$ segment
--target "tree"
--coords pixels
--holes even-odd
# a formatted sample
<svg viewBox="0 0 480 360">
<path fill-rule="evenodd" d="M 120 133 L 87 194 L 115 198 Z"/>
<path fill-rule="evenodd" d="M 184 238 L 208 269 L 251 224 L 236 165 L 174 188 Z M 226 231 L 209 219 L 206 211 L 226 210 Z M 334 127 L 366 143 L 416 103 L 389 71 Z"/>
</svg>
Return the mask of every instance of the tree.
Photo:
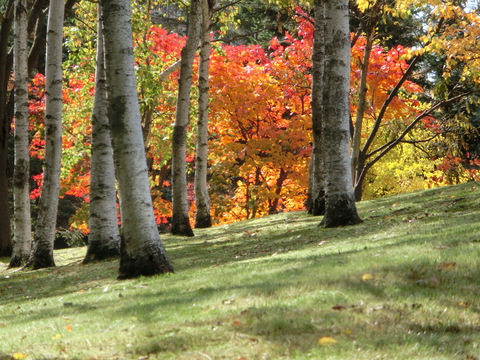
<svg viewBox="0 0 480 360">
<path fill-rule="evenodd" d="M 141 126 L 135 75 L 133 53 L 130 4 L 128 0 L 101 0 L 105 48 L 105 63 L 107 79 L 108 109 L 108 114 L 114 154 L 114 161 L 120 199 L 120 209 L 122 224 L 119 278 L 120 279 L 174 272 L 159 236 L 154 215 L 148 180 L 148 174 Z"/>
<path fill-rule="evenodd" d="M 325 209 L 325 203 L 324 164 L 322 151 L 323 145 L 322 127 L 323 121 L 322 94 L 323 88 L 325 48 L 324 42 L 325 27 L 324 10 L 325 5 L 323 0 L 315 0 L 315 23 L 314 38 L 312 58 L 312 95 L 311 99 L 312 115 L 312 127 L 313 139 L 312 154 L 309 169 L 309 187 L 307 205 L 307 211 L 313 215 L 324 215 Z"/>
<path fill-rule="evenodd" d="M 291 34 L 281 43 L 273 38 L 267 51 L 258 45 L 242 46 L 225 45 L 213 53 L 211 72 L 212 99 L 211 104 L 211 176 L 212 200 L 215 204 L 214 215 L 219 221 L 233 221 L 258 217 L 278 212 L 304 209 L 307 178 L 307 164 L 311 151 L 309 144 L 311 124 L 310 107 L 310 65 L 305 59 L 311 59 L 311 43 L 305 39 L 313 33 L 311 23 L 305 22 L 297 31 L 305 36 L 297 39 Z"/>
<path fill-rule="evenodd" d="M 0 33 L 0 170 L 0 256 L 10 256 L 12 249 L 10 235 L 10 210 L 8 186 L 9 185 L 7 172 L 8 168 L 8 147 L 11 121 L 14 114 L 14 97 L 8 86 L 10 82 L 13 63 L 13 54 L 12 49 L 8 50 L 10 38 L 10 31 L 13 20 L 14 8 L 14 0 L 8 0 L 5 4 L 4 10 L 0 15 L 1 20 L 0 23 L 1 28 Z M 40 55 L 44 53 L 46 37 L 45 30 L 44 21 L 49 0 L 37 0 L 28 5 L 29 14 L 27 31 L 29 37 L 32 41 L 28 56 L 28 72 L 32 72 L 37 65 Z M 76 0 L 68 0 L 65 6 L 66 11 L 70 11 Z"/>
<path fill-rule="evenodd" d="M 358 97 L 357 110 L 355 118 L 352 146 L 352 173 L 354 184 L 357 175 L 356 170 L 358 166 L 359 162 L 363 119 L 365 114 L 365 108 L 367 104 L 367 80 L 371 54 L 375 35 L 375 30 L 377 25 L 378 17 L 383 0 L 377 0 L 370 10 L 370 14 L 361 18 L 365 34 L 366 43 L 365 44 L 363 58 L 361 62 L 361 77 L 358 92 Z"/>
<path fill-rule="evenodd" d="M 181 61 L 176 114 L 172 143 L 172 188 L 173 192 L 172 211 L 172 222 L 171 233 L 175 235 L 194 236 L 189 220 L 187 194 L 186 161 L 186 143 L 187 129 L 189 121 L 190 103 L 190 97 L 194 56 L 198 46 L 200 32 L 201 18 L 201 0 L 191 0 L 188 22 L 187 41 L 181 53 Z"/>
<path fill-rule="evenodd" d="M 211 41 L 210 37 L 211 23 L 211 18 L 215 0 L 201 0 L 202 17 L 201 38 L 201 47 L 200 52 L 198 90 L 199 90 L 198 105 L 197 139 L 196 144 L 195 181 L 196 212 L 195 223 L 195 228 L 207 228 L 212 226 L 210 210 L 210 199 L 207 184 L 208 160 L 208 122 L 209 100 L 209 69 L 211 50 Z"/>
<path fill-rule="evenodd" d="M 14 50 L 15 94 L 15 126 L 14 130 L 15 148 L 14 183 L 14 244 L 13 251 L 10 263 L 10 267 L 22 266 L 28 259 L 31 249 L 31 230 L 30 197 L 29 181 L 30 175 L 28 107 L 28 50 L 27 41 L 28 37 L 27 28 L 27 8 L 25 0 L 15 0 L 15 27 Z"/>
<path fill-rule="evenodd" d="M 8 141 L 10 129 L 11 115 L 8 110 L 7 104 L 8 94 L 7 86 L 9 81 L 11 61 L 8 50 L 10 30 L 13 22 L 14 6 L 14 0 L 9 0 L 5 5 L 5 10 L 1 17 L 0 42 L 0 256 L 10 256 L 12 249 L 10 222 L 9 198 L 7 168 L 8 170 Z"/>
<path fill-rule="evenodd" d="M 47 267 L 55 266 L 53 254 L 58 206 L 60 185 L 60 179 L 62 144 L 62 57 L 63 25 L 65 4 L 63 0 L 51 0 L 48 17 L 47 32 L 46 77 L 45 139 L 45 158 L 39 209 L 34 238 L 32 252 L 28 261 L 27 266 L 37 269 Z"/>
<path fill-rule="evenodd" d="M 323 140 L 323 146 L 322 153 L 324 157 L 326 203 L 323 224 L 328 227 L 357 224 L 361 221 L 357 213 L 353 190 L 350 153 L 350 114 L 349 101 L 350 79 L 350 42 L 348 8 L 348 2 L 344 0 L 325 0 L 325 50 L 323 104 L 324 121 L 322 130 Z"/>
<path fill-rule="evenodd" d="M 94 260 L 101 260 L 112 257 L 120 255 L 120 235 L 118 229 L 118 221 L 116 201 L 115 178 L 115 172 L 113 160 L 113 152 L 108 122 L 107 109 L 108 104 L 105 74 L 104 47 L 100 8 L 98 10 L 96 70 L 95 79 L 95 97 L 92 118 L 92 131 L 90 185 L 89 230 L 89 239 L 87 252 L 84 263 Z"/>
</svg>

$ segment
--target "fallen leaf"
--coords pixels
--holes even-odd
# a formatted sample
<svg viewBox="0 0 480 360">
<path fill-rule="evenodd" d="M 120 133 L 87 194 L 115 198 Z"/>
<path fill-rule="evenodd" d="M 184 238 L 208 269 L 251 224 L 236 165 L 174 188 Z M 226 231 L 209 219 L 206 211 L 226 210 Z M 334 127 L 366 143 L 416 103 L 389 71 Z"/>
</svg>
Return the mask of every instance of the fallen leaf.
<svg viewBox="0 0 480 360">
<path fill-rule="evenodd" d="M 462 302 L 464 301 L 460 302 L 457 304 L 461 307 L 466 308 L 470 307 L 470 304 L 466 302 Z"/>
<path fill-rule="evenodd" d="M 241 325 L 241 322 L 237 320 L 236 320 L 232 322 L 234 323 L 233 324 L 237 326 Z"/>
<path fill-rule="evenodd" d="M 28 354 L 20 353 L 13 353 L 12 355 L 12 359 L 17 360 L 23 360 L 27 359 L 29 355 Z"/>
<path fill-rule="evenodd" d="M 57 334 L 53 336 L 52 339 L 57 339 L 62 337 L 62 335 L 61 334 Z"/>
<path fill-rule="evenodd" d="M 325 241 L 321 241 L 320 244 L 319 242 L 317 246 L 321 246 L 324 245 L 328 243 L 328 241 L 324 240 Z"/>
<path fill-rule="evenodd" d="M 71 332 L 72 330 L 72 329 L 71 325 L 67 324 L 66 325 L 66 331 Z"/>
<path fill-rule="evenodd" d="M 372 280 L 374 279 L 372 278 L 374 278 L 372 274 L 368 273 L 366 273 L 362 275 L 362 281 L 366 282 Z"/>
<path fill-rule="evenodd" d="M 456 266 L 456 262 L 443 262 L 439 264 L 438 263 L 437 269 L 440 270 L 444 269 L 447 270 L 454 268 Z"/>
<path fill-rule="evenodd" d="M 333 338 L 328 336 L 324 337 L 319 338 L 318 343 L 323 346 L 326 346 L 336 344 L 337 342 L 338 341 Z"/>
<path fill-rule="evenodd" d="M 331 308 L 334 310 L 343 310 L 347 308 L 345 307 L 340 305 L 336 305 Z"/>
</svg>

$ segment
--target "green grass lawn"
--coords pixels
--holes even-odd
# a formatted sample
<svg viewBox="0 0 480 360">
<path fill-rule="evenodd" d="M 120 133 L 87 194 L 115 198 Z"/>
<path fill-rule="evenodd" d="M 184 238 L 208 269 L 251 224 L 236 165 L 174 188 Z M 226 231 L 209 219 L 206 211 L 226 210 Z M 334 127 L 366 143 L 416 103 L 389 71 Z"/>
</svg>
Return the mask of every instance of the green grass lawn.
<svg viewBox="0 0 480 360">
<path fill-rule="evenodd" d="M 0 359 L 311 359 L 480 359 L 480 185 L 470 183 L 457 186 L 440 188 L 358 203 L 358 210 L 365 223 L 350 227 L 326 229 L 317 226 L 321 219 L 302 212 L 288 213 L 197 231 L 195 238 L 162 237 L 175 268 L 175 274 L 123 281 L 117 281 L 118 261 L 81 265 L 86 248 L 59 250 L 55 254 L 58 267 L 36 271 L 7 270 L 7 258 L 0 265 Z"/>
</svg>

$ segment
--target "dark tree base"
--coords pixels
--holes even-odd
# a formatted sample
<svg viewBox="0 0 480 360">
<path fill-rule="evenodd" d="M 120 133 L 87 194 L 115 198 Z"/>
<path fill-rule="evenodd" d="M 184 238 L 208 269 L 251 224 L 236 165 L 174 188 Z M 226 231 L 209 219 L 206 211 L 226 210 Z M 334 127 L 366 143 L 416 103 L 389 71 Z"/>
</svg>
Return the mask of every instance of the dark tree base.
<svg viewBox="0 0 480 360">
<path fill-rule="evenodd" d="M 48 251 L 36 251 L 38 252 L 33 252 L 29 260 L 25 266 L 25 268 L 29 268 L 35 270 L 45 268 L 54 267 L 56 266 L 53 258 L 53 254 L 52 254 Z"/>
<path fill-rule="evenodd" d="M 322 191 L 317 197 L 314 201 L 309 201 L 307 208 L 308 213 L 314 216 L 320 216 L 325 214 L 325 193 Z"/>
<path fill-rule="evenodd" d="M 26 264 L 28 260 L 28 256 L 16 256 L 11 258 L 8 268 L 11 268 L 20 267 Z"/>
<path fill-rule="evenodd" d="M 156 243 L 145 248 L 139 250 L 137 254 L 127 254 L 122 240 L 119 275 L 118 278 L 119 280 L 135 278 L 142 276 L 149 276 L 167 273 L 173 273 L 174 271 L 172 266 L 161 243 Z"/>
<path fill-rule="evenodd" d="M 102 241 L 90 241 L 88 245 L 87 253 L 83 261 L 83 264 L 101 261 L 114 258 L 118 258 L 120 254 L 120 243 L 115 244 L 114 242 L 109 242 L 106 247 Z"/>
<path fill-rule="evenodd" d="M 327 198 L 325 210 L 325 214 L 321 224 L 327 228 L 345 226 L 350 225 L 354 225 L 362 222 L 357 212 L 355 204 L 354 198 L 347 195 L 342 194 L 340 195 L 335 195 Z"/>
<path fill-rule="evenodd" d="M 188 220 L 187 218 L 186 220 L 182 221 L 176 221 L 172 220 L 171 234 L 174 235 L 192 237 L 194 236 L 194 233 L 192 229 Z"/>
<path fill-rule="evenodd" d="M 195 224 L 195 228 L 208 228 L 212 227 L 211 215 L 206 217 L 196 218 Z"/>
</svg>

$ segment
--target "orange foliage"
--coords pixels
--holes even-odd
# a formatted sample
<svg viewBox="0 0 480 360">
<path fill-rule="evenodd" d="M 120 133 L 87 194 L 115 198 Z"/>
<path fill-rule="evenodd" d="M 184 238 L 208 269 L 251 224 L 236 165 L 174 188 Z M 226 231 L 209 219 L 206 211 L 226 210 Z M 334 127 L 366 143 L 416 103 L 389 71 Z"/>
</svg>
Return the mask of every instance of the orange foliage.
<svg viewBox="0 0 480 360">
<path fill-rule="evenodd" d="M 210 160 L 210 188 L 212 196 L 212 214 L 217 224 L 261 216 L 271 213 L 303 209 L 306 197 L 308 178 L 308 164 L 311 151 L 311 59 L 313 43 L 313 22 L 305 13 L 299 12 L 297 32 L 293 34 L 287 33 L 282 41 L 273 38 L 267 50 L 257 45 L 244 46 L 214 45 L 211 59 Z M 185 38 L 153 25 L 143 36 L 135 39 L 141 109 L 143 125 L 150 127 L 147 146 L 149 160 L 152 164 L 151 183 L 155 212 L 159 226 L 167 226 L 170 214 L 170 140 L 175 111 L 178 70 L 160 83 L 157 76 L 179 58 Z M 88 173 L 90 118 L 93 90 L 93 74 L 72 74 L 63 99 L 69 106 L 69 114 L 64 133 L 65 169 L 62 180 L 63 194 L 70 194 L 88 199 Z M 386 50 L 375 44 L 368 79 L 368 106 L 365 117 L 373 118 L 408 65 L 403 58 L 409 49 L 399 46 Z M 419 103 L 411 95 L 423 90 L 416 83 L 406 81 L 399 97 L 394 99 L 385 117 L 385 126 L 403 121 L 418 111 Z M 359 67 L 366 42 L 361 37 L 352 49 L 352 75 L 351 79 L 352 115 L 356 112 L 355 100 L 360 74 Z M 39 75 L 32 83 L 31 92 L 35 94 L 35 100 L 31 102 L 32 117 L 38 134 L 42 133 L 41 116 L 35 117 L 42 112 L 42 79 Z M 32 155 L 41 157 L 41 137 L 36 134 L 32 143 Z M 188 157 L 191 162 L 194 158 L 194 134 L 190 130 Z M 193 190 L 189 189 L 189 198 L 193 206 Z"/>
</svg>

